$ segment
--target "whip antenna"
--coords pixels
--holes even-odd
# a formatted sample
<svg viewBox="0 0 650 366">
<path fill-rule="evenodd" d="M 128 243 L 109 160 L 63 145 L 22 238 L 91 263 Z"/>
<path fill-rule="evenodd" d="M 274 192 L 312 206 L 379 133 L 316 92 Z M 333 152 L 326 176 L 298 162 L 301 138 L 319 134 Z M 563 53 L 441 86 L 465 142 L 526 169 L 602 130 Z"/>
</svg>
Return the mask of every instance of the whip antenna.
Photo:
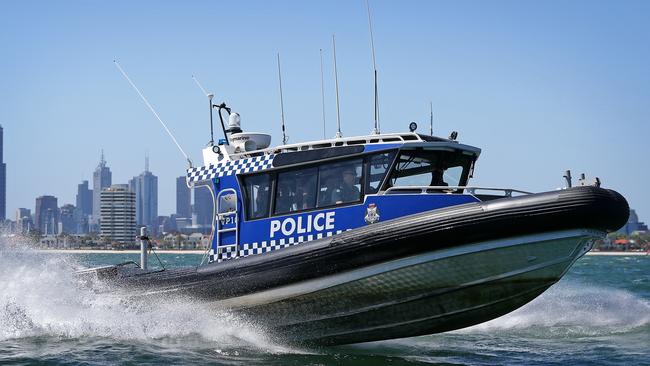
<svg viewBox="0 0 650 366">
<path fill-rule="evenodd" d="M 194 75 L 192 75 L 192 79 L 194 80 L 196 84 L 200 89 L 206 96 L 210 94 L 210 93 L 207 92 L 202 85 Z"/>
<path fill-rule="evenodd" d="M 374 41 L 372 24 L 371 13 L 369 4 L 368 0 L 365 1 L 368 15 L 368 21 L 369 27 L 372 58 L 374 74 L 374 127 L 373 134 L 380 134 L 379 115 L 379 111 L 378 88 L 378 71 L 377 71 L 375 54 Z"/>
<path fill-rule="evenodd" d="M 278 72 L 279 82 L 279 90 L 280 94 L 281 112 L 282 129 L 283 139 L 283 145 L 287 145 L 288 139 L 286 135 L 285 126 L 285 121 L 283 105 L 282 81 L 281 76 L 280 54 L 278 52 L 277 57 Z"/>
<path fill-rule="evenodd" d="M 430 135 L 433 136 L 433 115 L 432 102 L 430 102 Z"/>
<path fill-rule="evenodd" d="M 321 90 L 322 108 L 323 130 L 323 139 L 326 139 L 326 128 L 325 107 L 324 87 L 323 58 L 323 51 L 324 50 L 320 49 L 320 64 L 321 70 L 320 68 L 321 74 Z"/>
<path fill-rule="evenodd" d="M 181 152 L 184 156 L 189 164 L 190 168 L 193 166 L 192 162 L 188 155 L 184 151 L 176 139 L 171 132 L 155 110 L 151 105 L 146 98 L 132 81 L 116 60 L 114 60 L 114 63 L 118 69 L 125 78 L 142 99 L 146 105 L 158 120 Z"/>
<path fill-rule="evenodd" d="M 210 120 L 210 135 L 211 139 L 209 143 L 210 146 L 214 146 L 213 121 L 213 107 L 212 100 L 214 96 L 212 93 L 208 93 L 203 87 L 198 80 L 193 74 L 192 78 L 203 93 L 207 96 L 209 100 Z"/>
<path fill-rule="evenodd" d="M 341 128 L 340 116 L 339 95 L 338 74 L 337 69 L 336 56 L 335 37 L 335 36 L 333 33 L 332 37 L 333 49 L 334 71 L 335 76 L 336 96 L 337 119 L 337 125 L 338 129 L 336 135 L 337 139 L 338 138 L 342 137 Z"/>
</svg>

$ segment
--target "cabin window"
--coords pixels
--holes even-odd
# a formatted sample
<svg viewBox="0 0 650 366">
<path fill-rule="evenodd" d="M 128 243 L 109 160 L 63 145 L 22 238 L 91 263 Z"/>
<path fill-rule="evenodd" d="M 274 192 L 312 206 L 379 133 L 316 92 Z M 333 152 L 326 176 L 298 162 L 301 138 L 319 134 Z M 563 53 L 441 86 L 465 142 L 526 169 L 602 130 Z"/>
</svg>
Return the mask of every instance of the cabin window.
<svg viewBox="0 0 650 366">
<path fill-rule="evenodd" d="M 390 186 L 398 187 L 411 186 L 462 186 L 466 184 L 469 170 L 473 157 L 457 152 L 426 150 L 402 150 L 400 154 L 394 170 L 391 175 Z"/>
<path fill-rule="evenodd" d="M 361 180 L 363 164 L 363 159 L 356 159 L 354 160 L 325 164 L 319 167 L 318 207 L 323 207 L 352 202 L 361 201 Z"/>
<path fill-rule="evenodd" d="M 249 219 L 268 217 L 271 193 L 271 177 L 267 174 L 248 176 L 244 178 L 244 186 L 247 205 L 247 213 Z"/>
<path fill-rule="evenodd" d="M 368 160 L 368 174 L 366 192 L 368 194 L 374 194 L 379 191 L 386 175 L 395 157 L 395 151 L 383 153 L 371 156 Z"/>
<path fill-rule="evenodd" d="M 318 168 L 309 168 L 285 172 L 277 174 L 277 187 L 275 199 L 275 214 L 281 214 L 309 209 L 316 207 L 317 183 Z"/>
</svg>

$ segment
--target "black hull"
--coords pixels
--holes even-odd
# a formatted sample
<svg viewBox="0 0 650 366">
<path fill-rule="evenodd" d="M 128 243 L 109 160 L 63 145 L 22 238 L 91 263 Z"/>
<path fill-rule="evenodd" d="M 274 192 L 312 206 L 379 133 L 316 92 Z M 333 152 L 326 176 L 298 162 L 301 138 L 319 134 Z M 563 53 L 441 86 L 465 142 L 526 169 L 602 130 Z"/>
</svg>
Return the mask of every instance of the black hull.
<svg viewBox="0 0 650 366">
<path fill-rule="evenodd" d="M 562 277 L 573 262 L 591 248 L 593 241 L 622 226 L 627 220 L 629 209 L 625 198 L 613 191 L 590 186 L 565 190 L 456 206 L 378 223 L 330 237 L 269 253 L 193 268 L 150 273 L 124 272 L 114 269 L 97 272 L 100 276 L 123 287 L 130 293 L 145 296 L 165 294 L 195 297 L 252 317 L 269 329 L 289 341 L 325 344 L 342 344 L 427 334 L 457 329 L 489 320 L 514 310 L 533 299 Z"/>
</svg>

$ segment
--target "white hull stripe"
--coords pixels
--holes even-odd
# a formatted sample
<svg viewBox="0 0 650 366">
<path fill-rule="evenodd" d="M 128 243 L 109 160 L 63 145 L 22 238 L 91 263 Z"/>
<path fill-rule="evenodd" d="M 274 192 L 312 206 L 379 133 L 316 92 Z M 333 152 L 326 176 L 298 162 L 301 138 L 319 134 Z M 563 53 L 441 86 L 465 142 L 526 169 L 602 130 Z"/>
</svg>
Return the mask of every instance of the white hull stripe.
<svg viewBox="0 0 650 366">
<path fill-rule="evenodd" d="M 274 154 L 235 160 L 227 160 L 215 165 L 211 165 L 187 169 L 187 181 L 190 183 L 209 180 L 212 179 L 233 174 L 248 173 L 271 168 Z"/>
</svg>

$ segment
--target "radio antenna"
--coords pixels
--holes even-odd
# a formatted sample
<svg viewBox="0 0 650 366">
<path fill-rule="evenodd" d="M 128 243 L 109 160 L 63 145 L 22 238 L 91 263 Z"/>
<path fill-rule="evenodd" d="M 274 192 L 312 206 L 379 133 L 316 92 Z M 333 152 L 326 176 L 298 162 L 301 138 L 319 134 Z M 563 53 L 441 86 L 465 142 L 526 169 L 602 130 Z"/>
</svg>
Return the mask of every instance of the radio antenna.
<svg viewBox="0 0 650 366">
<path fill-rule="evenodd" d="M 433 136 L 433 115 L 432 102 L 430 102 L 430 135 Z"/>
<path fill-rule="evenodd" d="M 132 81 L 120 65 L 117 60 L 114 60 L 114 63 L 118 69 L 124 77 L 138 94 L 146 105 L 158 120 L 176 145 L 185 158 L 189 164 L 189 166 L 191 169 L 193 165 L 191 160 L 182 148 L 167 126 L 163 121 L 155 110 L 151 105 L 146 98 Z"/>
<path fill-rule="evenodd" d="M 214 96 L 212 93 L 208 93 L 203 87 L 198 80 L 193 74 L 192 78 L 203 93 L 205 95 L 206 95 L 209 101 L 210 119 L 210 135 L 211 139 L 209 143 L 210 146 L 214 146 L 213 120 L 213 107 L 212 100 Z"/>
<path fill-rule="evenodd" d="M 378 71 L 377 71 L 375 54 L 374 41 L 372 23 L 371 13 L 369 4 L 368 0 L 365 1 L 368 15 L 368 20 L 370 37 L 370 41 L 374 74 L 374 127 L 373 134 L 380 134 L 379 115 L 378 87 Z"/>
<path fill-rule="evenodd" d="M 283 145 L 287 145 L 288 139 L 286 135 L 285 125 L 285 121 L 283 105 L 283 98 L 282 85 L 281 72 L 280 55 L 278 52 L 277 55 L 278 75 L 279 81 L 279 90 L 280 94 L 281 112 L 282 129 L 283 139 Z"/>
<path fill-rule="evenodd" d="M 322 108 L 323 130 L 323 139 L 326 139 L 326 127 L 325 106 L 324 89 L 324 85 L 323 58 L 323 51 L 324 50 L 320 49 L 320 60 L 321 82 L 321 90 Z"/>
<path fill-rule="evenodd" d="M 333 33 L 332 37 L 333 49 L 334 71 L 335 77 L 336 97 L 337 119 L 337 127 L 338 129 L 336 134 L 336 138 L 342 138 L 341 127 L 340 115 L 339 94 L 339 90 L 338 77 L 336 57 L 335 35 Z"/>
</svg>

